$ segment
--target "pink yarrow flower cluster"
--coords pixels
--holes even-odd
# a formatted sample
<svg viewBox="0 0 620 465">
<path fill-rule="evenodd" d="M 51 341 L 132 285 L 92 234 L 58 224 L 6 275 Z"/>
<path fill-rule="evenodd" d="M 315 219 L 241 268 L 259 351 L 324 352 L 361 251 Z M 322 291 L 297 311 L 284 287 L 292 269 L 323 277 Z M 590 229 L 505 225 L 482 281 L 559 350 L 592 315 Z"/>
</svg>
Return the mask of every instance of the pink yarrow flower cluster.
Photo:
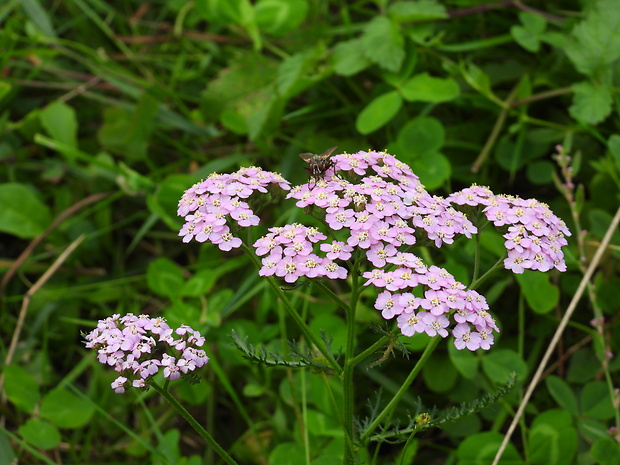
<svg viewBox="0 0 620 465">
<path fill-rule="evenodd" d="M 128 383 L 137 388 L 146 388 L 146 380 L 158 373 L 162 368 L 164 377 L 174 381 L 187 373 L 205 365 L 209 359 L 204 351 L 200 347 L 204 345 L 205 338 L 186 324 L 174 330 L 161 318 L 152 318 L 147 315 L 134 315 L 130 313 L 122 317 L 118 314 L 100 321 L 95 329 L 85 336 L 85 347 L 97 350 L 99 362 L 111 366 L 121 375 L 110 384 L 116 393 L 123 393 Z M 154 349 L 157 344 L 166 348 L 162 355 L 154 355 Z"/>
<path fill-rule="evenodd" d="M 261 276 L 278 276 L 290 284 L 303 277 L 316 278 L 346 279 L 348 270 L 339 264 L 355 257 L 358 269 L 367 280 L 365 284 L 382 289 L 374 305 L 386 319 L 396 318 L 402 333 L 407 336 L 419 333 L 447 337 L 450 329 L 458 349 L 488 349 L 493 342 L 493 333 L 498 331 L 484 297 L 456 281 L 444 268 L 426 266 L 421 259 L 410 252 L 412 246 L 433 244 L 437 247 L 453 243 L 458 236 L 472 237 L 478 230 L 460 209 L 464 206 L 483 206 L 486 217 L 497 226 L 508 228 L 505 236 L 508 255 L 504 266 L 518 273 L 527 268 L 545 271 L 551 268 L 565 269 L 561 247 L 566 244 L 565 236 L 570 234 L 563 223 L 545 205 L 535 201 L 495 195 L 488 189 L 475 186 L 445 198 L 429 194 L 409 167 L 386 152 L 363 151 L 353 154 L 340 154 L 332 156 L 333 165 L 323 177 L 292 188 L 286 198 L 296 199 L 296 205 L 311 212 L 330 228 L 330 239 L 316 228 L 295 224 L 274 228 L 254 243 L 257 255 L 262 258 Z"/>
<path fill-rule="evenodd" d="M 504 262 L 505 268 L 519 274 L 526 269 L 536 270 L 544 272 L 554 268 L 560 271 L 566 271 L 566 266 L 562 249 L 567 243 L 566 237 L 571 235 L 564 221 L 554 215 L 547 205 L 534 199 L 522 199 L 518 197 L 503 195 L 496 195 L 488 188 L 475 185 L 450 195 L 447 200 L 457 205 L 484 206 L 483 212 L 488 220 L 498 227 L 507 230 L 503 235 L 508 255 Z"/>
<path fill-rule="evenodd" d="M 259 217 L 255 214 L 247 200 L 256 192 L 267 194 L 269 188 L 275 186 L 280 189 L 286 190 L 290 189 L 290 183 L 284 179 L 281 175 L 254 167 L 245 167 L 232 174 L 223 174 L 213 173 L 206 179 L 194 185 L 186 191 L 179 202 L 177 214 L 185 219 L 185 223 L 179 233 L 183 238 L 183 242 L 188 242 L 194 239 L 199 242 L 209 241 L 225 251 L 240 247 L 242 240 L 233 235 L 231 228 L 231 220 L 235 220 L 234 227 L 246 227 L 259 225 Z"/>
</svg>

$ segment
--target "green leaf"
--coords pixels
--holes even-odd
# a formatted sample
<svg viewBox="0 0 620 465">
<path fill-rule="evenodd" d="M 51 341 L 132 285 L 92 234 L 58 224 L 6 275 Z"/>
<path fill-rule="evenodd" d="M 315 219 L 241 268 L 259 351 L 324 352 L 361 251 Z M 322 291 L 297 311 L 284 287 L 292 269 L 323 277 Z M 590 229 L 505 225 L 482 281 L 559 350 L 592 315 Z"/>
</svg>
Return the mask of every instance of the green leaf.
<svg viewBox="0 0 620 465">
<path fill-rule="evenodd" d="M 303 446 L 296 443 L 291 442 L 287 443 L 280 443 L 270 452 L 268 461 L 269 465 L 297 465 L 305 463 L 305 454 Z"/>
<path fill-rule="evenodd" d="M 538 465 L 563 465 L 572 463 L 574 457 L 577 449 L 577 430 L 573 427 L 570 414 L 561 410 L 549 410 L 538 415 L 533 422 L 529 434 L 528 446 L 529 456 L 532 463 Z"/>
<path fill-rule="evenodd" d="M 540 38 L 546 27 L 546 19 L 540 15 L 528 12 L 520 12 L 519 15 L 520 20 L 523 26 L 512 26 L 511 33 L 516 42 L 528 51 L 534 52 L 538 52 L 540 48 Z"/>
<path fill-rule="evenodd" d="M 179 294 L 179 295 L 184 296 L 200 297 L 206 294 L 212 287 L 220 273 L 216 273 L 214 269 L 209 268 L 200 271 L 184 282 Z"/>
<path fill-rule="evenodd" d="M 370 66 L 371 62 L 364 53 L 364 45 L 362 39 L 354 39 L 346 41 L 340 42 L 334 47 L 331 57 L 335 73 L 342 76 L 352 76 Z"/>
<path fill-rule="evenodd" d="M 599 381 L 589 381 L 584 387 L 581 394 L 581 410 L 583 415 L 592 418 L 602 420 L 607 420 L 614 417 L 615 411 L 610 397 L 610 393 L 606 383 Z"/>
<path fill-rule="evenodd" d="M 47 419 L 60 428 L 78 428 L 83 426 L 89 422 L 94 412 L 94 408 L 92 404 L 83 398 L 76 395 L 66 389 L 55 389 L 45 396 L 41 405 L 41 417 Z"/>
<path fill-rule="evenodd" d="M 102 145 L 108 149 L 126 155 L 129 159 L 136 160 L 145 158 L 147 154 L 148 143 L 155 126 L 155 118 L 158 108 L 158 100 L 144 92 L 139 98 L 137 104 L 130 110 L 118 107 L 108 108 L 104 111 L 104 125 L 98 130 L 98 138 Z"/>
<path fill-rule="evenodd" d="M 448 392 L 454 387 L 458 378 L 458 372 L 452 369 L 452 365 L 448 357 L 442 355 L 434 354 L 431 358 L 430 362 L 425 365 L 423 371 L 423 378 L 427 387 L 434 392 Z"/>
<path fill-rule="evenodd" d="M 547 377 L 545 381 L 548 391 L 557 403 L 565 410 L 572 415 L 575 416 L 579 415 L 579 410 L 577 398 L 568 384 L 562 379 L 552 374 L 551 376 Z"/>
<path fill-rule="evenodd" d="M 342 428 L 334 417 L 329 416 L 321 412 L 311 409 L 307 409 L 307 426 L 310 433 L 318 437 L 343 437 L 344 433 Z"/>
<path fill-rule="evenodd" d="M 20 409 L 28 413 L 32 413 L 36 405 L 40 398 L 38 382 L 32 376 L 21 367 L 14 365 L 9 365 L 4 367 L 5 385 L 5 391 L 8 399 Z"/>
<path fill-rule="evenodd" d="M 581 82 L 571 86 L 574 93 L 574 97 L 573 102 L 569 109 L 569 113 L 576 119 L 585 123 L 594 125 L 606 119 L 612 109 L 612 95 L 610 87 L 604 84 L 600 84 L 595 85 L 589 82 Z"/>
<path fill-rule="evenodd" d="M 462 376 L 468 379 L 473 379 L 478 376 L 478 365 L 479 361 L 475 354 L 468 350 L 459 350 L 452 344 L 448 344 L 448 355 L 453 365 Z"/>
<path fill-rule="evenodd" d="M 592 457 L 598 465 L 615 465 L 620 463 L 620 444 L 616 441 L 610 438 L 605 438 L 597 441 L 592 445 L 591 452 Z"/>
<path fill-rule="evenodd" d="M 252 14 L 252 6 L 248 0 L 204 0 L 196 2 L 196 10 L 209 22 L 220 24 L 227 24 L 232 23 L 242 25 L 246 21 L 248 16 Z"/>
<path fill-rule="evenodd" d="M 0 82 L 0 103 L 2 102 L 3 98 L 7 95 L 8 95 L 11 90 L 12 87 L 10 83 L 6 82 Z"/>
<path fill-rule="evenodd" d="M 183 224 L 181 220 L 176 214 L 179 199 L 182 197 L 184 191 L 190 186 L 199 180 L 194 176 L 182 174 L 173 174 L 168 176 L 158 184 L 155 192 L 147 197 L 147 205 L 150 211 L 161 218 L 171 230 L 178 232 L 181 228 Z"/>
<path fill-rule="evenodd" d="M 581 435 L 586 439 L 592 442 L 602 439 L 606 439 L 610 437 L 607 431 L 607 426 L 603 422 L 586 418 L 579 418 L 577 422 L 578 429 Z"/>
<path fill-rule="evenodd" d="M 458 460 L 457 465 L 488 465 L 492 462 L 503 440 L 503 436 L 495 432 L 484 432 L 469 436 L 462 441 L 459 445 L 456 453 Z M 499 465 L 523 465 L 523 460 L 519 455 L 514 446 L 509 442 L 499 462 Z"/>
<path fill-rule="evenodd" d="M 617 169 L 620 171 L 620 135 L 614 134 L 609 137 L 607 144 Z"/>
<path fill-rule="evenodd" d="M 402 100 L 397 91 L 390 91 L 375 98 L 361 111 L 356 120 L 356 128 L 358 132 L 365 135 L 370 133 L 378 129 L 391 121 L 398 112 L 402 106 Z"/>
<path fill-rule="evenodd" d="M 362 38 L 365 56 L 372 62 L 389 71 L 396 72 L 400 69 L 405 56 L 404 41 L 397 24 L 384 16 L 377 16 L 366 24 Z"/>
<path fill-rule="evenodd" d="M 521 274 L 514 274 L 528 304 L 532 310 L 538 313 L 546 313 L 552 310 L 557 304 L 559 300 L 559 288 L 550 282 L 549 274 L 531 270 L 526 270 Z"/>
<path fill-rule="evenodd" d="M 308 10 L 308 4 L 306 0 L 261 0 L 254 6 L 256 22 L 259 28 L 267 34 L 282 35 L 298 28 L 305 18 Z"/>
<path fill-rule="evenodd" d="M 171 298 L 178 296 L 184 283 L 184 278 L 182 272 L 176 264 L 169 259 L 161 257 L 150 262 L 147 271 L 147 282 L 150 289 L 157 294 L 163 296 Z"/>
<path fill-rule="evenodd" d="M 472 63 L 469 63 L 467 69 L 467 81 L 472 87 L 480 92 L 484 95 L 492 95 L 490 77 L 479 67 Z"/>
<path fill-rule="evenodd" d="M 524 380 L 527 375 L 527 365 L 518 353 L 510 349 L 501 349 L 492 351 L 484 356 L 482 360 L 482 366 L 485 373 L 495 382 L 504 384 L 512 372 L 516 372 L 517 380 Z"/>
<path fill-rule="evenodd" d="M 412 162 L 411 166 L 414 171 L 420 178 L 420 180 L 428 190 L 436 189 L 442 186 L 450 177 L 452 169 L 449 159 L 441 153 L 437 152 L 435 153 L 425 153 Z"/>
<path fill-rule="evenodd" d="M 31 418 L 18 428 L 19 434 L 29 443 L 41 449 L 51 449 L 56 447 L 60 444 L 61 437 L 60 433 L 54 425 L 40 419 L 35 418 Z"/>
<path fill-rule="evenodd" d="M 33 191 L 25 185 L 16 183 L 5 183 L 0 185 L 0 217 L 0 231 L 14 235 L 23 239 L 27 239 L 35 237 L 40 234 L 48 227 L 51 222 L 51 216 L 49 208 L 41 201 Z"/>
<path fill-rule="evenodd" d="M 64 143 L 72 147 L 77 147 L 77 130 L 78 128 L 75 110 L 67 104 L 60 102 L 53 102 L 43 109 L 40 113 L 40 119 L 43 126 L 52 138 L 56 140 Z"/>
<path fill-rule="evenodd" d="M 566 53 L 577 69 L 584 74 L 594 76 L 597 72 L 602 71 L 620 58 L 620 36 L 617 32 L 620 28 L 620 8 L 618 8 L 617 0 L 598 0 L 591 3 L 592 7 L 588 11 L 584 20 L 574 27 L 565 48 Z"/>
<path fill-rule="evenodd" d="M 460 95 L 460 88 L 455 80 L 448 78 L 437 78 L 431 76 L 425 72 L 416 75 L 406 82 L 401 89 L 402 94 L 405 99 L 409 101 L 420 101 L 436 103 L 449 101 L 455 99 Z"/>
<path fill-rule="evenodd" d="M 45 8 L 43 8 L 38 0 L 20 0 L 20 3 L 26 15 L 44 35 L 56 39 L 57 35 L 51 20 Z"/>
<path fill-rule="evenodd" d="M 434 118 L 422 116 L 412 119 L 403 126 L 399 132 L 397 138 L 397 142 L 401 149 L 406 149 L 408 155 L 404 157 L 408 160 L 426 154 L 432 154 L 437 152 L 443 145 L 445 138 L 445 130 L 440 121 Z"/>
<path fill-rule="evenodd" d="M 448 15 L 445 7 L 435 0 L 419 0 L 415 1 L 403 1 L 391 4 L 388 10 L 389 16 L 401 23 L 405 22 L 420 21 L 429 21 L 441 19 L 447 19 Z"/>
<path fill-rule="evenodd" d="M 17 464 L 17 457 L 12 445 L 11 444 L 5 431 L 0 430 L 0 463 L 13 464 L 13 463 Z"/>
</svg>

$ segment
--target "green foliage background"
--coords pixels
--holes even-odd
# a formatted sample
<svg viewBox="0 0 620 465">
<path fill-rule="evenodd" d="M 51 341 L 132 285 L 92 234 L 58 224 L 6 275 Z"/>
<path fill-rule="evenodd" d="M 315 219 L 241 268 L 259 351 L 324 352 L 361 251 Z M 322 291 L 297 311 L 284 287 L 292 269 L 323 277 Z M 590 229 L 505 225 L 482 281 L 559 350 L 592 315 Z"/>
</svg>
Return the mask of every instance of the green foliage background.
<svg viewBox="0 0 620 465">
<path fill-rule="evenodd" d="M 289 350 L 284 341 L 298 337 L 246 257 L 179 241 L 176 205 L 184 189 L 214 171 L 234 171 L 240 165 L 254 164 L 280 172 L 295 184 L 306 181 L 299 152 L 320 152 L 336 144 L 341 152 L 384 148 L 411 166 L 429 189 L 441 196 L 475 182 L 495 191 L 546 201 L 574 232 L 566 274 L 500 275 L 483 290 L 502 328 L 501 336 L 489 353 L 461 353 L 446 340 L 403 405 L 402 422 L 415 415 L 419 395 L 427 406 L 445 407 L 471 401 L 497 388 L 512 370 L 517 373 L 517 387 L 498 404 L 417 437 L 405 463 L 489 463 L 519 402 L 524 383 L 532 373 L 583 273 L 574 219 L 558 185 L 553 155 L 559 143 L 572 156 L 576 190 L 574 209 L 584 231 L 582 237 L 586 262 L 603 236 L 619 203 L 620 177 L 619 79 L 620 9 L 616 0 L 521 2 L 439 1 L 199 0 L 192 1 L 9 0 L 0 4 L 0 266 L 4 274 L 0 315 L 3 386 L 0 464 L 19 457 L 19 463 L 217 463 L 191 430 L 153 393 L 115 395 L 108 386 L 115 376 L 82 347 L 80 333 L 112 313 L 163 314 L 171 324 L 188 323 L 206 334 L 212 359 L 199 386 L 178 385 L 176 394 L 241 463 L 281 465 L 304 463 L 303 431 L 313 443 L 313 464 L 340 463 L 341 442 L 327 386 L 307 371 L 261 367 L 243 358 L 230 340 L 233 331 L 280 354 Z M 561 464 L 619 464 L 619 445 L 605 430 L 620 423 L 610 387 L 618 386 L 618 361 L 604 354 L 618 352 L 618 232 L 564 338 L 549 374 L 530 403 L 524 421 L 502 463 Z M 401 341 L 412 353 L 407 360 L 400 351 L 360 375 L 358 418 L 371 414 L 365 403 L 380 390 L 383 403 L 409 370 L 425 340 Z M 341 345 L 345 327 L 336 307 L 306 288 L 290 292 L 311 327 L 332 336 L 334 351 Z M 426 254 L 466 283 L 474 248 L 464 242 Z M 369 325 L 381 323 L 369 299 L 359 318 L 360 347 L 377 339 Z M 303 218 L 289 203 L 262 215 L 262 228 Z M 498 234 L 483 234 L 483 260 L 491 265 L 501 253 Z M 41 287 L 32 286 L 72 242 L 77 247 Z M 378 450 L 379 463 L 394 463 L 397 447 L 388 445 Z M 604 315 L 604 331 L 596 332 L 589 321 Z M 28 304 L 22 329 L 18 318 L 24 302 Z M 15 334 L 15 353 L 8 353 Z"/>
</svg>

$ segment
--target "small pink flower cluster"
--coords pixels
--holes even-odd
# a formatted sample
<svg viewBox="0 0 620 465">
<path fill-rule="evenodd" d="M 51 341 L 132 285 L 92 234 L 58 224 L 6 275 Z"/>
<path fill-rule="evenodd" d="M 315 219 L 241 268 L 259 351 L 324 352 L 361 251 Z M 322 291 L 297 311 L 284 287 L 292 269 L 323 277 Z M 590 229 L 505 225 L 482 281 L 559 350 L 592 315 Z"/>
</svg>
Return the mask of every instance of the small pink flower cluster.
<svg viewBox="0 0 620 465">
<path fill-rule="evenodd" d="M 337 241 L 330 244 L 326 243 L 321 244 L 320 249 L 327 253 L 325 257 L 321 257 L 314 253 L 313 244 L 326 239 L 325 235 L 321 233 L 315 228 L 309 227 L 299 224 L 294 224 L 281 227 L 269 228 L 270 233 L 262 237 L 254 243 L 257 255 L 262 256 L 266 255 L 262 260 L 263 266 L 259 272 L 260 276 L 269 276 L 273 275 L 284 278 L 285 281 L 291 283 L 303 276 L 310 278 L 325 276 L 332 279 L 344 279 L 347 274 L 347 270 L 334 262 L 335 259 L 346 260 L 352 256 L 350 252 L 353 248 Z"/>
<path fill-rule="evenodd" d="M 205 343 L 205 338 L 188 326 L 183 325 L 173 331 L 163 318 L 152 318 L 147 315 L 136 316 L 130 313 L 122 317 L 118 314 L 100 321 L 95 329 L 85 336 L 86 347 L 98 350 L 98 361 L 111 366 L 121 374 L 111 385 L 116 393 L 124 393 L 127 382 L 132 378 L 132 386 L 139 388 L 146 388 L 146 379 L 158 373 L 162 366 L 164 377 L 174 380 L 187 373 L 205 365 L 209 359 L 203 349 L 198 349 Z M 171 352 L 155 356 L 153 352 L 158 343 Z"/>
<path fill-rule="evenodd" d="M 473 290 L 466 290 L 464 285 L 459 282 L 446 270 L 436 266 L 426 267 L 421 259 L 410 253 L 400 253 L 392 263 L 399 263 L 400 267 L 392 271 L 374 270 L 363 274 L 368 280 L 365 285 L 373 284 L 377 287 L 387 289 L 380 293 L 375 303 L 375 308 L 381 311 L 385 319 L 397 318 L 397 324 L 404 336 L 411 336 L 415 333 L 425 333 L 432 337 L 436 335 L 447 337 L 448 333 L 446 328 L 451 325 L 448 316 L 452 316 L 456 324 L 452 331 L 457 349 L 467 348 L 472 351 L 480 348 L 488 350 L 494 341 L 493 331 L 500 332 L 494 320 L 488 312 L 489 307 L 484 297 Z M 417 297 L 410 291 L 420 284 L 425 286 L 424 297 Z"/>
<path fill-rule="evenodd" d="M 534 199 L 522 199 L 517 197 L 502 195 L 494 195 L 488 187 L 473 186 L 450 195 L 447 199 L 456 205 L 484 206 L 484 213 L 487 219 L 497 227 L 506 227 L 507 231 L 503 236 L 506 240 L 504 244 L 508 251 L 508 256 L 504 261 L 505 268 L 519 274 L 528 269 L 544 272 L 554 268 L 560 271 L 566 271 L 566 265 L 561 247 L 567 245 L 566 236 L 572 235 L 562 220 L 554 215 L 547 205 Z"/>
<path fill-rule="evenodd" d="M 259 218 L 254 212 L 246 200 L 255 192 L 266 194 L 271 183 L 284 190 L 289 190 L 290 184 L 281 175 L 254 167 L 245 167 L 232 174 L 220 174 L 214 173 L 204 180 L 196 184 L 186 191 L 179 202 L 177 214 L 183 217 L 186 222 L 178 234 L 183 237 L 183 242 L 188 242 L 193 239 L 199 242 L 208 241 L 217 245 L 221 250 L 228 251 L 241 245 L 241 240 L 233 235 L 229 226 L 231 217 L 236 222 L 236 226 L 241 227 L 256 226 L 259 222 Z"/>
</svg>

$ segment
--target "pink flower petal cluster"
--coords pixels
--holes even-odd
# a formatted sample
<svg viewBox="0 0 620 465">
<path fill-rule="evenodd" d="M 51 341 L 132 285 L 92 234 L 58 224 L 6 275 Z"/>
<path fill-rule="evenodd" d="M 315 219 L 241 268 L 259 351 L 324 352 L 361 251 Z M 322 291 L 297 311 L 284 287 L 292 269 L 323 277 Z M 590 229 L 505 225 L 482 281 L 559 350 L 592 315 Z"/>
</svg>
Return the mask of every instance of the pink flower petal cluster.
<svg viewBox="0 0 620 465">
<path fill-rule="evenodd" d="M 503 195 L 494 195 L 489 188 L 474 185 L 448 196 L 448 200 L 456 205 L 484 206 L 483 212 L 488 220 L 498 227 L 502 227 L 507 230 L 504 235 L 508 256 L 504 261 L 505 268 L 520 274 L 526 269 L 536 270 L 544 272 L 554 268 L 564 272 L 566 268 L 562 246 L 567 245 L 566 237 L 571 235 L 565 223 L 552 212 L 547 205 L 534 199 L 522 199 L 518 197 Z"/>
<path fill-rule="evenodd" d="M 315 253 L 315 244 L 327 238 L 315 228 L 296 223 L 280 227 L 270 228 L 268 234 L 257 240 L 254 244 L 258 256 L 264 256 L 259 274 L 263 276 L 270 276 L 274 275 L 283 278 L 287 283 L 292 283 L 303 276 L 310 278 L 323 277 L 334 279 L 344 279 L 347 275 L 347 270 L 336 263 L 334 259 L 348 259 L 351 255 L 352 247 L 338 241 L 321 244 L 320 249 L 325 252 L 322 257 Z"/>
<path fill-rule="evenodd" d="M 241 240 L 233 235 L 230 226 L 233 219 L 236 227 L 244 227 L 255 226 L 259 223 L 259 219 L 250 206 L 248 199 L 256 192 L 266 194 L 272 185 L 284 190 L 290 189 L 290 183 L 279 174 L 263 170 L 256 167 L 245 167 L 232 174 L 223 174 L 213 173 L 206 179 L 194 185 L 186 191 L 179 202 L 177 214 L 185 219 L 185 223 L 179 233 L 183 238 L 183 242 L 188 242 L 194 239 L 199 242 L 208 241 L 217 245 L 221 250 L 228 251 L 241 245 Z"/>
<path fill-rule="evenodd" d="M 200 347 L 204 345 L 205 338 L 186 324 L 174 330 L 161 318 L 152 318 L 147 315 L 135 315 L 130 313 L 122 317 L 118 314 L 100 321 L 95 329 L 85 336 L 85 344 L 87 348 L 97 349 L 99 362 L 111 366 L 121 375 L 110 384 L 116 393 L 123 393 L 127 384 L 131 379 L 131 385 L 138 388 L 145 388 L 148 377 L 156 375 L 162 367 L 164 377 L 174 380 L 187 373 L 205 365 L 209 359 L 204 351 Z M 155 345 L 166 349 L 162 355 L 155 355 Z"/>
</svg>

